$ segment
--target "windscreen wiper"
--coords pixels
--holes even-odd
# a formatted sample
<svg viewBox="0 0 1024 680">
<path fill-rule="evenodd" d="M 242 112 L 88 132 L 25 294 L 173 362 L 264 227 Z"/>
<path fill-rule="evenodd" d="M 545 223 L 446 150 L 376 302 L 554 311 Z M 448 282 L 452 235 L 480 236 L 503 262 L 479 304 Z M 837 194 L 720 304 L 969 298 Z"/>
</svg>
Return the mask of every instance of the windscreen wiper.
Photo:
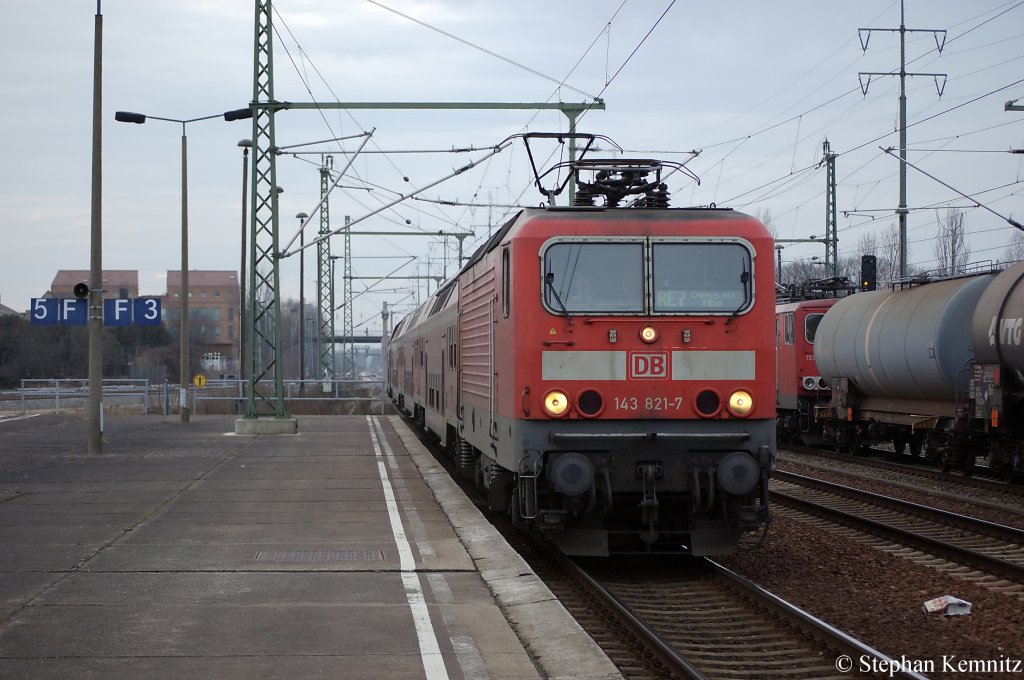
<svg viewBox="0 0 1024 680">
<path fill-rule="evenodd" d="M 748 291 L 748 284 L 750 280 L 750 273 L 746 269 L 746 262 L 743 263 L 744 270 L 741 275 L 740 280 L 743 285 L 744 297 L 741 303 L 725 322 L 725 325 L 729 325 L 736 317 L 741 310 L 747 305 L 749 300 Z"/>
<path fill-rule="evenodd" d="M 549 272 L 545 274 L 544 280 L 545 284 L 549 289 L 561 308 L 563 314 L 572 324 L 572 317 L 557 292 L 553 284 L 554 278 L 554 272 Z"/>
</svg>

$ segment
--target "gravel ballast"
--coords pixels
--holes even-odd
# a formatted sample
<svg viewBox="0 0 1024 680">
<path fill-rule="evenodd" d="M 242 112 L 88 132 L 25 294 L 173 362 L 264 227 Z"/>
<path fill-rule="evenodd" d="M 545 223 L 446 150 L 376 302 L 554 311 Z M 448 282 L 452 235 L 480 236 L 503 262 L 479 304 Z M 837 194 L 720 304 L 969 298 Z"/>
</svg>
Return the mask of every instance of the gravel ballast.
<svg viewBox="0 0 1024 680">
<path fill-rule="evenodd" d="M 777 513 L 764 544 L 758 549 L 740 552 L 717 561 L 899 661 L 932 663 L 931 670 L 923 674 L 933 678 L 989 678 L 1024 677 L 1024 601 L 1020 597 L 996 592 L 917 564 Z M 950 594 L 973 604 L 970 615 L 950 616 L 923 613 L 922 604 L 928 599 Z M 958 666 L 961 662 L 1002 663 L 998 668 L 1011 670 L 1017 660 L 1023 664 L 1019 674 L 975 672 L 979 664 Z"/>
</svg>

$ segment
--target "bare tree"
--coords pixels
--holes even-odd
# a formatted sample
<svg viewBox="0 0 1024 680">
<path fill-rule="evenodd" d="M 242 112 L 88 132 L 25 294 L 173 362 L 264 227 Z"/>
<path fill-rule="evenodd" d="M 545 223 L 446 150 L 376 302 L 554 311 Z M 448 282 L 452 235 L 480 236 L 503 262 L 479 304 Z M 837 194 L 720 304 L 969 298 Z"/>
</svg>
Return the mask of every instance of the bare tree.
<svg viewBox="0 0 1024 680">
<path fill-rule="evenodd" d="M 831 270 L 826 272 L 822 266 L 823 262 L 816 260 L 806 259 L 789 261 L 784 263 L 784 274 L 781 282 L 785 285 L 798 285 L 823 278 L 827 275 L 831 275 Z"/>
<path fill-rule="evenodd" d="M 964 215 L 960 209 L 950 207 L 947 211 L 945 218 L 937 217 L 939 229 L 934 247 L 934 252 L 940 272 L 951 276 L 965 267 L 970 253 L 970 248 L 967 242 Z"/>
<path fill-rule="evenodd" d="M 1021 261 L 1024 260 L 1024 232 L 1018 231 L 1014 233 L 1004 255 L 1004 259 L 1009 262 Z"/>
<path fill-rule="evenodd" d="M 852 281 L 860 281 L 861 276 L 862 262 L 864 256 L 874 256 L 878 259 L 878 252 L 880 248 L 879 240 L 877 234 L 872 232 L 863 234 L 858 242 L 856 253 L 840 260 L 839 265 L 839 274 L 846 277 Z"/>
<path fill-rule="evenodd" d="M 861 259 L 860 255 L 849 255 L 838 258 L 837 276 L 845 277 L 854 282 L 858 281 L 860 277 L 861 265 Z"/>
<path fill-rule="evenodd" d="M 874 233 L 867 233 L 862 235 L 858 243 L 858 253 L 860 256 L 867 255 L 873 255 L 877 257 L 879 248 L 878 236 Z"/>
<path fill-rule="evenodd" d="M 892 282 L 899 277 L 899 229 L 897 223 L 891 222 L 882 234 L 881 251 L 876 270 L 879 280 Z"/>
<path fill-rule="evenodd" d="M 755 210 L 755 217 L 766 226 L 773 240 L 778 238 L 777 229 L 772 222 L 772 217 L 770 208 L 762 207 Z M 776 271 L 775 276 L 777 282 L 783 283 L 782 267 L 776 264 L 780 271 Z"/>
</svg>

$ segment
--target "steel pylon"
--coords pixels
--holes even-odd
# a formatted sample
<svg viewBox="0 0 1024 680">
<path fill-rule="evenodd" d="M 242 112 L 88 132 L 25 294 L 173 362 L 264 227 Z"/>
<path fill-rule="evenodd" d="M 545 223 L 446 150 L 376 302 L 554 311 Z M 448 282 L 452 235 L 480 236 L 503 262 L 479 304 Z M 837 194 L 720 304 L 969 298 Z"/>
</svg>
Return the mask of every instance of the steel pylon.
<svg viewBox="0 0 1024 680">
<path fill-rule="evenodd" d="M 270 0 L 256 0 L 253 98 L 251 104 L 253 114 L 250 252 L 249 282 L 250 369 L 246 418 L 256 418 L 262 416 L 286 417 L 284 398 L 280 335 L 280 312 L 278 255 L 279 249 L 278 197 L 277 190 L 274 118 L 276 107 L 273 89 L 273 48 L 272 10 Z"/>
<path fill-rule="evenodd" d="M 317 376 L 321 379 L 335 379 L 334 346 L 334 281 L 329 238 L 324 238 L 318 242 L 318 353 L 319 359 Z M 329 208 L 330 170 L 333 164 L 333 157 L 328 155 L 324 157 L 320 172 L 322 205 L 320 211 L 320 236 L 330 233 Z"/>
</svg>

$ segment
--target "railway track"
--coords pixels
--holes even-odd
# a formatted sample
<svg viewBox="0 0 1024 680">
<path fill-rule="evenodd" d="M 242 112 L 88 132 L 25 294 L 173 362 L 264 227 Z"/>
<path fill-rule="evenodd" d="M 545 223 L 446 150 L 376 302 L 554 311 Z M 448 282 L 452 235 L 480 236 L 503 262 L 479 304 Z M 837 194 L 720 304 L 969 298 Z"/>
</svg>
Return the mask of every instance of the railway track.
<svg viewBox="0 0 1024 680">
<path fill-rule="evenodd" d="M 975 476 L 968 477 L 943 472 L 935 468 L 911 463 L 902 463 L 875 457 L 855 456 L 804 446 L 786 445 L 780 450 L 779 461 L 781 465 L 792 464 L 884 483 L 959 502 L 964 502 L 1002 512 L 1024 516 L 1024 485 L 1007 483 L 993 479 Z"/>
<path fill-rule="evenodd" d="M 571 560 L 555 551 L 548 543 L 514 529 L 504 515 L 489 510 L 482 497 L 458 475 L 452 462 L 427 436 L 420 437 L 439 461 L 522 556 L 629 680 L 659 680 L 671 678 L 774 678 L 851 678 L 848 668 L 836 669 L 842 658 L 856 664 L 867 658 L 881 677 L 921 678 L 888 657 L 711 561 L 693 557 L 612 558 Z"/>
<path fill-rule="evenodd" d="M 849 678 L 844 658 L 879 669 L 893 669 L 892 677 L 919 678 L 916 674 L 903 672 L 892 659 L 812 616 L 710 560 L 691 558 L 682 568 L 677 561 L 660 561 L 639 570 L 635 561 L 609 560 L 571 567 L 578 579 L 643 643 L 653 651 L 675 677 L 724 679 L 757 678 Z"/>
<path fill-rule="evenodd" d="M 772 495 L 779 505 L 838 524 L 882 540 L 874 546 L 974 581 L 989 588 L 1014 593 L 1024 599 L 1024 531 L 1017 529 L 893 498 L 791 473 L 775 472 L 772 483 Z M 915 550 L 908 553 L 907 546 Z"/>
</svg>

